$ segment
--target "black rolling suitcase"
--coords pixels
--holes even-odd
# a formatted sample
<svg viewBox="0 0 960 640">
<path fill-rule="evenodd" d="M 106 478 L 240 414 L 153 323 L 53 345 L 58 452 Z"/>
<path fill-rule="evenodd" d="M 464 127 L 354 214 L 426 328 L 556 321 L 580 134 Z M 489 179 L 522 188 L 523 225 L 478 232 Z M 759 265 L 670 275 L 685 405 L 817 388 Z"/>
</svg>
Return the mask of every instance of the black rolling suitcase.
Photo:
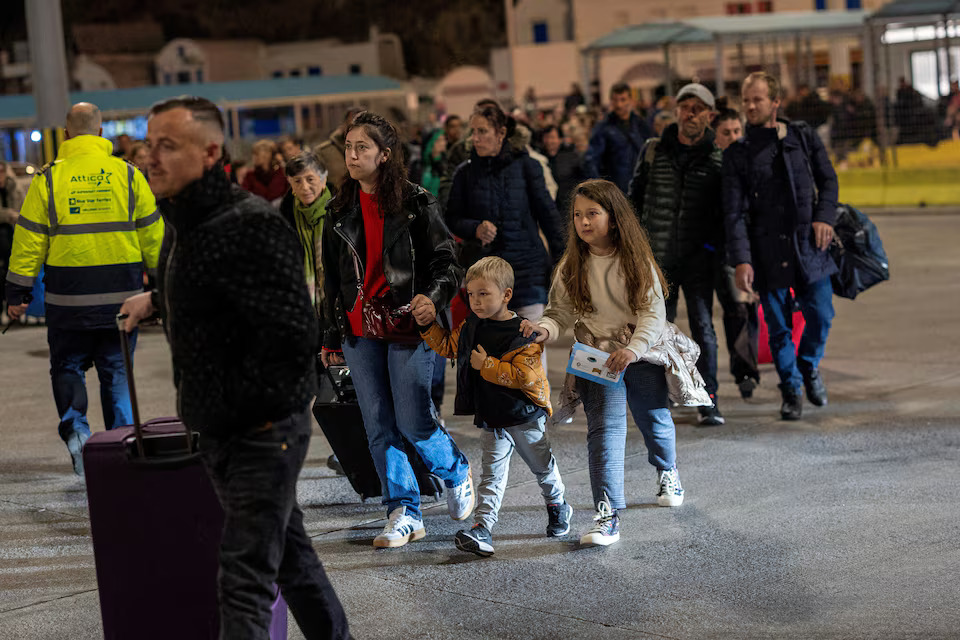
<svg viewBox="0 0 960 640">
<path fill-rule="evenodd" d="M 339 461 L 350 484 L 363 500 L 382 495 L 381 483 L 369 449 L 360 409 L 348 366 L 330 366 L 321 378 L 321 389 L 313 408 L 316 419 Z M 438 477 L 431 474 L 415 449 L 408 441 L 403 441 L 422 495 L 439 499 L 443 492 L 443 483 Z"/>
</svg>

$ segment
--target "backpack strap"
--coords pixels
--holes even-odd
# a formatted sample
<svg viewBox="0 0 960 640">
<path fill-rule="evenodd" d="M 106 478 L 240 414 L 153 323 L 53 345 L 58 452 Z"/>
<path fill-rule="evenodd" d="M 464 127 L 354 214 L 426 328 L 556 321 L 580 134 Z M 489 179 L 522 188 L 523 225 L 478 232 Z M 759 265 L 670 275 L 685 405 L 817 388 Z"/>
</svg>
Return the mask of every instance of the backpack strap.
<svg viewBox="0 0 960 640">
<path fill-rule="evenodd" d="M 644 162 L 649 165 L 652 165 L 655 158 L 657 149 L 660 139 L 658 138 L 651 138 L 647 140 L 646 147 L 644 151 Z"/>
</svg>

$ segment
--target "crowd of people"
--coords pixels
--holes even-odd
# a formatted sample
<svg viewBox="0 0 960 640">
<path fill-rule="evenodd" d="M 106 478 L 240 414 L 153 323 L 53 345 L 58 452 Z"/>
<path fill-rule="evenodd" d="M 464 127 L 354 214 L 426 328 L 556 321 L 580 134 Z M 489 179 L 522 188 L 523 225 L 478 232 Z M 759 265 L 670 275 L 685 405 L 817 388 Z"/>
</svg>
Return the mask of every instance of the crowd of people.
<svg viewBox="0 0 960 640">
<path fill-rule="evenodd" d="M 504 113 L 511 122 L 510 145 L 523 149 L 546 168 L 544 179 L 557 207 L 564 208 L 575 185 L 590 176 L 605 175 L 626 191 L 633 170 L 627 147 L 638 148 L 647 137 L 660 137 L 668 126 L 676 122 L 677 96 L 665 95 L 651 100 L 622 82 L 611 92 L 609 105 L 589 102 L 577 84 L 560 106 L 540 109 L 529 91 L 520 105 Z M 807 122 L 815 129 L 837 165 L 846 166 L 847 155 L 867 140 L 879 147 L 878 110 L 882 124 L 891 130 L 889 143 L 922 143 L 934 145 L 942 139 L 960 139 L 960 84 L 952 82 L 949 93 L 938 101 L 929 100 L 901 77 L 894 97 L 877 105 L 860 89 L 815 90 L 801 83 L 792 94 L 783 96 L 781 114 L 790 120 Z M 463 136 L 470 129 L 469 121 L 456 114 L 441 115 L 437 124 L 398 126 L 401 150 L 409 178 L 446 202 L 454 169 L 469 156 L 471 141 Z M 251 147 L 249 158 L 229 158 L 226 163 L 229 179 L 277 206 L 288 191 L 284 166 L 305 148 L 303 141 L 287 134 L 275 139 L 258 139 Z M 345 175 L 343 129 L 361 109 L 347 110 L 343 122 L 314 150 L 331 173 L 331 194 Z M 146 143 L 122 133 L 116 140 L 114 155 L 124 158 L 148 176 Z M 716 112 L 739 109 L 739 97 L 716 99 Z M 610 166 L 598 166 L 596 162 L 607 162 Z"/>
<path fill-rule="evenodd" d="M 876 104 L 860 87 L 849 90 L 835 89 L 828 91 L 826 99 L 807 85 L 800 85 L 794 95 L 785 103 L 785 113 L 790 119 L 803 121 L 818 129 L 839 165 L 845 166 L 848 154 L 868 140 L 876 147 L 881 145 L 880 135 L 881 127 L 887 130 L 886 144 L 923 144 L 934 146 L 944 139 L 960 140 L 960 87 L 956 81 L 952 82 L 948 94 L 937 100 L 931 100 L 922 94 L 905 79 L 900 77 L 893 99 L 885 98 Z"/>
<path fill-rule="evenodd" d="M 557 112 L 506 111 L 493 99 L 480 100 L 468 117 L 448 115 L 414 145 L 385 117 L 365 111 L 349 112 L 330 138 L 311 150 L 292 139 L 256 142 L 248 171 L 224 157 L 224 122 L 215 104 L 199 97 L 172 98 L 151 108 L 144 148 L 128 140 L 117 144 L 132 164 L 113 159 L 121 179 L 110 184 L 113 221 L 57 218 L 62 199 L 76 197 L 70 178 L 109 158 L 96 107 L 82 102 L 71 110 L 62 154 L 33 181 L 17 224 L 6 288 L 8 314 L 20 317 L 40 266 L 47 269 L 51 368 L 62 436 L 79 475 L 88 430 L 83 370 L 98 367 L 108 427 L 129 422 L 129 406 L 105 332 L 119 309 L 131 334 L 146 318 L 162 317 L 173 360 L 180 418 L 200 435 L 202 458 L 227 514 L 220 559 L 222 638 L 266 638 L 275 581 L 307 637 L 349 638 L 346 616 L 303 529 L 295 488 L 311 433 L 309 405 L 316 391 L 318 367 L 349 366 L 388 521 L 372 546 L 395 549 L 426 535 L 412 455 L 444 483 L 450 518 L 474 522 L 454 536 L 459 550 L 491 556 L 510 457 L 515 449 L 536 477 L 544 500 L 547 537 L 566 536 L 575 518 L 547 433 L 582 405 L 594 520 L 579 536 L 581 546 L 611 545 L 620 539 L 628 408 L 642 435 L 656 478 L 656 504 L 676 508 L 684 503 L 672 406 L 697 407 L 699 426 L 722 425 L 717 337 L 713 324 L 713 293 L 721 303 L 731 371 L 740 396 L 749 398 L 760 378 L 757 363 L 758 306 L 763 308 L 782 398 L 781 419 L 801 419 L 804 395 L 816 407 L 828 403 L 820 366 L 833 314 L 829 246 L 836 214 L 837 178 L 826 150 L 812 125 L 786 120 L 778 79 L 759 71 L 743 81 L 742 115 L 693 82 L 641 115 L 628 85 L 613 85 L 606 114 L 596 114 L 580 100 L 567 100 Z M 454 414 L 473 416 L 483 448 L 478 485 L 471 464 L 441 420 L 436 374 L 447 358 L 457 365 Z M 566 334 L 606 354 L 600 379 L 567 374 L 553 400 L 543 344 Z M 674 325 L 679 291 L 685 296 L 691 338 Z M 790 339 L 795 306 L 807 322 L 799 346 Z M 110 234 L 122 236 L 123 242 L 97 242 Z M 140 286 L 145 267 L 152 290 Z M 118 272 L 105 280 L 104 264 Z"/>
</svg>

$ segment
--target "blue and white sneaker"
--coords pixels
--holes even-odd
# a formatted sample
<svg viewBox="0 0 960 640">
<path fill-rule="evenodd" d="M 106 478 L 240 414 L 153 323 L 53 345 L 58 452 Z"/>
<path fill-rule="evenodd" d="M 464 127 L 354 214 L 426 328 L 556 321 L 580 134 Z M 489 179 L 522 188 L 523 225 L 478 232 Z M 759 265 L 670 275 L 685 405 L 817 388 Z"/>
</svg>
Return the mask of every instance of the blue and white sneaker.
<svg viewBox="0 0 960 640">
<path fill-rule="evenodd" d="M 81 477 L 84 477 L 84 470 L 82 450 L 89 436 L 89 434 L 74 431 L 67 439 L 66 445 L 70 454 L 73 467 L 75 474 Z"/>
<path fill-rule="evenodd" d="M 475 554 L 482 557 L 488 557 L 494 554 L 494 549 L 492 543 L 492 536 L 490 532 L 483 524 L 477 523 L 470 530 L 459 530 L 455 536 L 455 542 L 456 546 L 459 550 Z"/>
<path fill-rule="evenodd" d="M 548 524 L 546 530 L 547 537 L 560 537 L 566 535 L 569 531 L 573 510 L 572 506 L 564 501 L 563 503 L 547 505 L 548 519 Z"/>
<path fill-rule="evenodd" d="M 407 515 L 405 506 L 394 509 L 389 515 L 388 522 L 382 533 L 375 537 L 373 541 L 373 546 L 379 548 L 393 548 L 403 546 L 409 542 L 420 539 L 425 537 L 425 531 L 422 520 Z"/>
<path fill-rule="evenodd" d="M 682 504 L 684 497 L 684 491 L 680 482 L 677 469 L 675 467 L 672 469 L 658 471 L 657 484 L 657 501 L 660 506 L 667 507 L 676 507 Z"/>
<path fill-rule="evenodd" d="M 580 546 L 606 546 L 615 543 L 620 539 L 619 524 L 619 514 L 611 508 L 606 497 L 597 504 L 597 512 L 594 517 L 595 525 L 580 537 Z"/>
<path fill-rule="evenodd" d="M 472 476 L 472 471 L 468 464 L 468 471 L 466 479 L 459 484 L 447 490 L 448 513 L 453 520 L 460 521 L 469 517 L 474 509 L 476 502 L 476 498 Z"/>
</svg>

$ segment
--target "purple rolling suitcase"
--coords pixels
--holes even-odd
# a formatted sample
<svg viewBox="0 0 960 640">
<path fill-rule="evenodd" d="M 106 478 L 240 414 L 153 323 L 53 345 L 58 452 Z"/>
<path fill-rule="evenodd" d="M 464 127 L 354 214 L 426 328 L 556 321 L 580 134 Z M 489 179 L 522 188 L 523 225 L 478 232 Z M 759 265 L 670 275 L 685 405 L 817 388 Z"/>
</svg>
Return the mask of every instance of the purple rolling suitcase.
<svg viewBox="0 0 960 640">
<path fill-rule="evenodd" d="M 184 425 L 176 418 L 155 419 L 141 426 L 126 334 L 121 330 L 135 425 L 93 434 L 84 447 L 83 454 L 98 587 L 105 640 L 217 640 L 219 632 L 217 592 L 218 555 L 223 519 L 222 508 L 197 452 L 197 433 L 188 435 Z M 287 639 L 287 605 L 277 589 L 270 632 L 271 640 Z"/>
</svg>

